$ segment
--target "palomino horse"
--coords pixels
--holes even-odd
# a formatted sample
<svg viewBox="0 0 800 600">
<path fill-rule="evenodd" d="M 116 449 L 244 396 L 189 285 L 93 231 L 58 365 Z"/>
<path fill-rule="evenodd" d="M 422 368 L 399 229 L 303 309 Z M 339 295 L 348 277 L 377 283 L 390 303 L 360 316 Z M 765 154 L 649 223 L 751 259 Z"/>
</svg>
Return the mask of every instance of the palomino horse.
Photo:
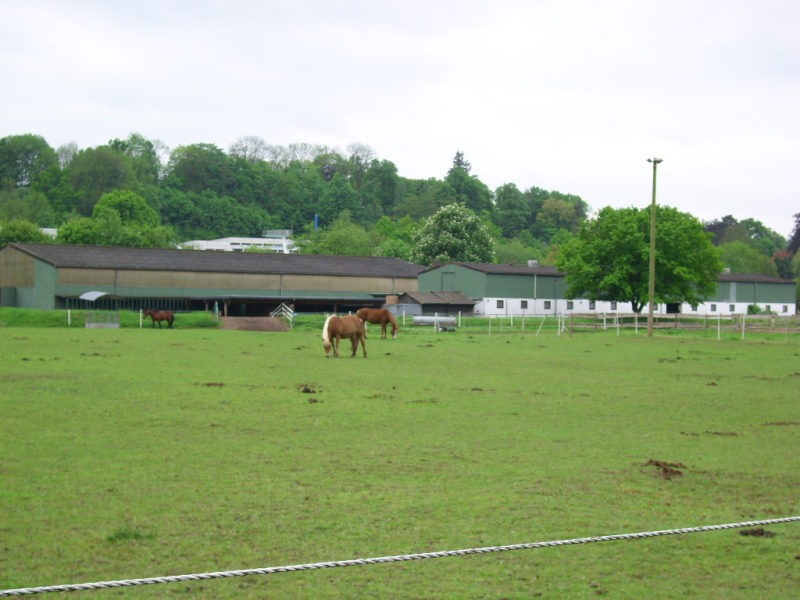
<svg viewBox="0 0 800 600">
<path fill-rule="evenodd" d="M 174 317 L 173 312 L 169 311 L 159 311 L 147 310 L 144 314 L 145 320 L 149 315 L 152 320 L 152 327 L 154 327 L 157 321 L 160 329 L 162 326 L 160 321 L 165 321 L 168 323 L 168 327 L 172 328 Z"/>
<path fill-rule="evenodd" d="M 359 342 L 361 343 L 363 351 L 363 357 L 367 357 L 365 342 L 364 323 L 357 317 L 352 315 L 341 317 L 332 315 L 327 318 L 323 329 L 322 336 L 326 357 L 330 357 L 331 350 L 333 347 L 335 357 L 339 357 L 339 345 L 342 338 L 350 339 L 352 344 L 352 350 L 351 357 L 355 357 L 357 352 Z"/>
<path fill-rule="evenodd" d="M 398 326 L 394 316 L 391 311 L 387 309 L 366 308 L 362 308 L 357 311 L 356 316 L 360 319 L 365 322 L 365 332 L 366 330 L 366 323 L 381 324 L 381 338 L 385 339 L 387 331 L 387 323 L 391 323 L 392 328 L 390 333 L 395 340 Z"/>
</svg>

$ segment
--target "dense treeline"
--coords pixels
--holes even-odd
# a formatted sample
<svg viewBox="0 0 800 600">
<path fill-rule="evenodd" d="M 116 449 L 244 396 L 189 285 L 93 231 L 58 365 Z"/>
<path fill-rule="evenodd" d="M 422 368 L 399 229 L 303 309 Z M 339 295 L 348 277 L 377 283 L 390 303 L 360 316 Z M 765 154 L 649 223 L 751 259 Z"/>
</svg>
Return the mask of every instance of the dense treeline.
<svg viewBox="0 0 800 600">
<path fill-rule="evenodd" d="M 293 229 L 303 252 L 312 252 L 412 257 L 413 232 L 442 207 L 458 202 L 478 215 L 494 241 L 495 261 L 517 263 L 532 259 L 553 264 L 558 245 L 574 236 L 589 217 L 589 206 L 580 196 L 533 187 L 523 190 L 511 182 L 491 191 L 472 171 L 472 166 L 459 151 L 442 178 L 411 179 L 400 176 L 393 162 L 378 158 L 372 147 L 351 143 L 344 152 L 324 146 L 307 144 L 270 145 L 258 137 L 242 137 L 226 151 L 202 142 L 169 150 L 163 143 L 135 133 L 94 148 L 79 149 L 74 143 L 53 149 L 43 137 L 31 133 L 0 138 L 0 241 L 37 238 L 39 228 L 58 228 L 58 242 L 164 246 L 189 240 L 237 236 L 260 236 L 266 229 Z M 798 227 L 789 241 L 752 218 L 739 222 L 729 216 L 706 224 L 730 269 L 790 276 L 800 237 Z M 316 214 L 321 228 L 315 232 L 313 226 Z"/>
</svg>

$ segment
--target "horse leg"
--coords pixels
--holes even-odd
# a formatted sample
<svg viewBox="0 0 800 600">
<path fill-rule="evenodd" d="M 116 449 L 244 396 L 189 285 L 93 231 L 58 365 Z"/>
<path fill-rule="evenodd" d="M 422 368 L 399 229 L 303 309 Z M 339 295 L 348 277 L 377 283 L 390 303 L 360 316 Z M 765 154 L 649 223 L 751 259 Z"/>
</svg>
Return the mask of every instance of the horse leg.
<svg viewBox="0 0 800 600">
<path fill-rule="evenodd" d="M 341 339 L 341 336 L 338 334 L 336 334 L 333 339 L 334 345 L 334 357 L 338 358 L 339 356 L 339 347 Z"/>
<path fill-rule="evenodd" d="M 351 344 L 351 357 L 355 357 L 357 353 L 360 335 L 357 333 L 350 338 Z"/>
<path fill-rule="evenodd" d="M 381 324 L 382 332 L 381 337 L 382 339 L 386 339 L 387 326 L 386 321 L 383 321 Z"/>
<path fill-rule="evenodd" d="M 363 355 L 364 358 L 367 358 L 367 355 L 365 343 L 365 337 L 362 336 L 360 339 L 361 345 L 362 345 Z M 356 345 L 357 347 L 357 342 Z"/>
</svg>

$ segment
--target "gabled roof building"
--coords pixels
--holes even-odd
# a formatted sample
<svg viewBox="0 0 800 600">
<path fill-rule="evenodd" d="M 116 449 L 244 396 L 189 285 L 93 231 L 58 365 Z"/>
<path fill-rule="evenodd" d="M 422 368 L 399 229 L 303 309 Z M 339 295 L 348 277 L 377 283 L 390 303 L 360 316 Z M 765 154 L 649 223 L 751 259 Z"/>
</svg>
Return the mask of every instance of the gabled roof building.
<svg viewBox="0 0 800 600">
<path fill-rule="evenodd" d="M 78 307 L 78 296 L 91 291 L 107 292 L 119 308 L 167 308 L 173 310 L 207 310 L 216 301 L 224 314 L 255 316 L 268 314 L 282 303 L 294 305 L 297 312 L 349 311 L 365 306 L 381 306 L 387 296 L 417 291 L 417 275 L 425 267 L 395 258 L 266 253 L 242 253 L 187 250 L 41 244 L 11 243 L 0 249 L 0 305 L 44 309 Z"/>
<path fill-rule="evenodd" d="M 565 299 L 567 273 L 558 271 L 552 266 L 450 262 L 424 270 L 419 275 L 419 292 L 461 292 L 477 301 L 474 312 L 478 315 L 502 316 L 519 315 L 553 315 L 574 313 L 633 313 L 629 302 L 591 301 L 586 298 Z M 655 314 L 746 314 L 750 305 L 757 305 L 764 311 L 785 315 L 796 315 L 796 282 L 759 274 L 720 273 L 716 293 L 704 303 L 694 306 L 687 304 L 661 304 L 654 308 Z"/>
</svg>

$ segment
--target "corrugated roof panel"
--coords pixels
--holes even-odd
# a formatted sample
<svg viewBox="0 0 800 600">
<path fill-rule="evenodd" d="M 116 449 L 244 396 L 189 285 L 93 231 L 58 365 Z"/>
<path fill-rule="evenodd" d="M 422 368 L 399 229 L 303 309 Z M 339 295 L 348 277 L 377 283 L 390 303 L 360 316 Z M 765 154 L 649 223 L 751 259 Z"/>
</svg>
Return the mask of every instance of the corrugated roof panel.
<svg viewBox="0 0 800 600">
<path fill-rule="evenodd" d="M 12 245 L 21 251 L 57 267 L 144 270 L 243 273 L 268 273 L 285 274 L 415 278 L 426 267 L 396 258 L 375 257 L 229 252 L 170 249 L 162 249 L 17 243 Z"/>
</svg>

